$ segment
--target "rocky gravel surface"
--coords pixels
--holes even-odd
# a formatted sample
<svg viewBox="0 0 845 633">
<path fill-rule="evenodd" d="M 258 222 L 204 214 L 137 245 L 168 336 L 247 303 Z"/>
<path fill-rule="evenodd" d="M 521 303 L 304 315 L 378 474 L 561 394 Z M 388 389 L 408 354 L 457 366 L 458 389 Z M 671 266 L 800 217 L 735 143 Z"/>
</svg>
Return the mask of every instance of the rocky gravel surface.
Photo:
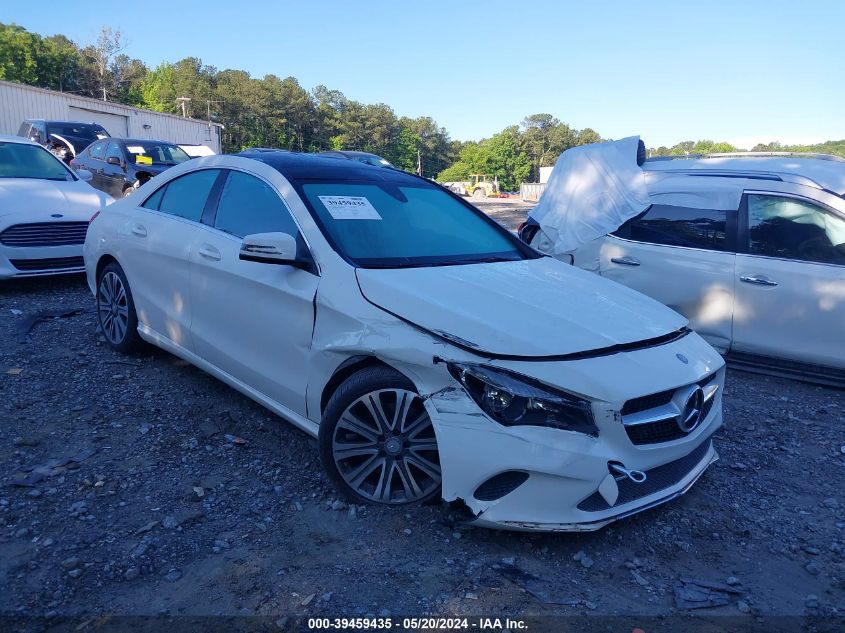
<svg viewBox="0 0 845 633">
<path fill-rule="evenodd" d="M 135 357 L 112 353 L 96 330 L 91 297 L 82 277 L 2 282 L 0 290 L 0 615 L 140 614 L 387 615 L 674 614 L 705 603 L 716 605 L 696 612 L 752 619 L 759 614 L 842 615 L 845 605 L 845 391 L 729 370 L 725 395 L 725 427 L 715 437 L 720 458 L 688 494 L 668 504 L 588 534 L 518 534 L 471 528 L 439 504 L 396 511 L 343 504 L 320 470 L 315 441 L 226 386 L 168 354 L 149 348 Z M 46 313 L 66 315 L 33 321 L 29 316 Z"/>
</svg>

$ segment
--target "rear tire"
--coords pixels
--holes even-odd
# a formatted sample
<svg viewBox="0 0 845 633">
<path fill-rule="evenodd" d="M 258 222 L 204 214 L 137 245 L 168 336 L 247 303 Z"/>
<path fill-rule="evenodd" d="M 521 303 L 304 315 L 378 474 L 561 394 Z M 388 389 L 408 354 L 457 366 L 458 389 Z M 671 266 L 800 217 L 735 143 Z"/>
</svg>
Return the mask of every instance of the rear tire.
<svg viewBox="0 0 845 633">
<path fill-rule="evenodd" d="M 138 323 L 134 302 L 125 273 L 117 262 L 111 262 L 104 267 L 98 279 L 96 296 L 98 321 L 103 334 L 110 346 L 121 353 L 128 354 L 140 348 L 141 340 L 137 331 Z"/>
<path fill-rule="evenodd" d="M 423 404 L 412 383 L 400 373 L 388 367 L 368 367 L 353 375 L 340 385 L 328 402 L 319 429 L 319 445 L 321 461 L 329 478 L 342 495 L 354 503 L 399 506 L 422 504 L 440 496 L 441 475 L 439 455 L 433 425 Z"/>
</svg>

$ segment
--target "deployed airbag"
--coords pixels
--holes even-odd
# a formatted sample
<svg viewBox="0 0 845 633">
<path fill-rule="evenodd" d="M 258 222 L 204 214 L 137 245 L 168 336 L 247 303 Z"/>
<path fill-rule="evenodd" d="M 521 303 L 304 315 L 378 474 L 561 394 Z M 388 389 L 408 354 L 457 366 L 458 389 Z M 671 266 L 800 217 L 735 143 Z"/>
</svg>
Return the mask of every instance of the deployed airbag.
<svg viewBox="0 0 845 633">
<path fill-rule="evenodd" d="M 629 219 L 641 213 L 651 204 L 643 170 L 637 163 L 638 135 L 619 140 L 571 148 L 561 155 L 555 166 L 543 195 L 531 215 L 538 223 L 547 241 L 549 254 L 556 256 L 575 250 L 578 246 L 604 235 L 616 229 Z"/>
</svg>

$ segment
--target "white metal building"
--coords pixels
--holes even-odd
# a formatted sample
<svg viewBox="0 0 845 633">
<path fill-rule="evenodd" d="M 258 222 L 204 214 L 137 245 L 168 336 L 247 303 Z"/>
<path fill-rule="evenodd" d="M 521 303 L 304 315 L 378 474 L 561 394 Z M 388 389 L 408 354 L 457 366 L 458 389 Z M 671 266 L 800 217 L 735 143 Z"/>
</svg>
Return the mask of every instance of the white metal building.
<svg viewBox="0 0 845 633">
<path fill-rule="evenodd" d="M 113 137 L 162 140 L 180 144 L 196 144 L 209 146 L 216 154 L 221 152 L 220 134 L 222 125 L 128 106 L 0 80 L 0 134 L 16 135 L 22 122 L 26 119 L 64 120 L 94 122 L 103 126 Z"/>
</svg>

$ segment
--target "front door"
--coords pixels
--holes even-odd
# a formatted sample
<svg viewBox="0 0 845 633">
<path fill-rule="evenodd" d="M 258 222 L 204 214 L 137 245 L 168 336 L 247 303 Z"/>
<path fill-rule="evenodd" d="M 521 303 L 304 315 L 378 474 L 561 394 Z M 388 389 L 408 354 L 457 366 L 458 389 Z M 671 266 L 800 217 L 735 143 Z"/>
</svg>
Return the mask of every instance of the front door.
<svg viewBox="0 0 845 633">
<path fill-rule="evenodd" d="M 769 193 L 747 193 L 743 200 L 743 223 L 747 219 L 747 253 L 737 255 L 736 280 L 736 302 L 734 322 L 734 347 L 736 351 L 759 355 L 781 357 L 812 364 L 845 368 L 845 215 L 801 197 Z"/>
<path fill-rule="evenodd" d="M 114 198 L 119 198 L 123 196 L 123 190 L 126 180 L 126 164 L 123 150 L 119 143 L 115 141 L 110 141 L 106 149 L 105 162 L 102 167 L 102 179 L 106 192 Z M 114 160 L 119 161 L 115 164 Z"/>
<path fill-rule="evenodd" d="M 314 301 L 319 280 L 317 275 L 291 266 L 241 261 L 239 255 L 242 238 L 250 233 L 283 232 L 299 237 L 299 230 L 275 188 L 255 175 L 232 170 L 223 186 L 216 209 L 196 234 L 191 250 L 192 273 L 191 302 L 193 312 L 191 328 L 196 354 L 264 395 L 301 415 L 305 415 L 305 400 L 311 339 L 314 323 Z"/>
</svg>

